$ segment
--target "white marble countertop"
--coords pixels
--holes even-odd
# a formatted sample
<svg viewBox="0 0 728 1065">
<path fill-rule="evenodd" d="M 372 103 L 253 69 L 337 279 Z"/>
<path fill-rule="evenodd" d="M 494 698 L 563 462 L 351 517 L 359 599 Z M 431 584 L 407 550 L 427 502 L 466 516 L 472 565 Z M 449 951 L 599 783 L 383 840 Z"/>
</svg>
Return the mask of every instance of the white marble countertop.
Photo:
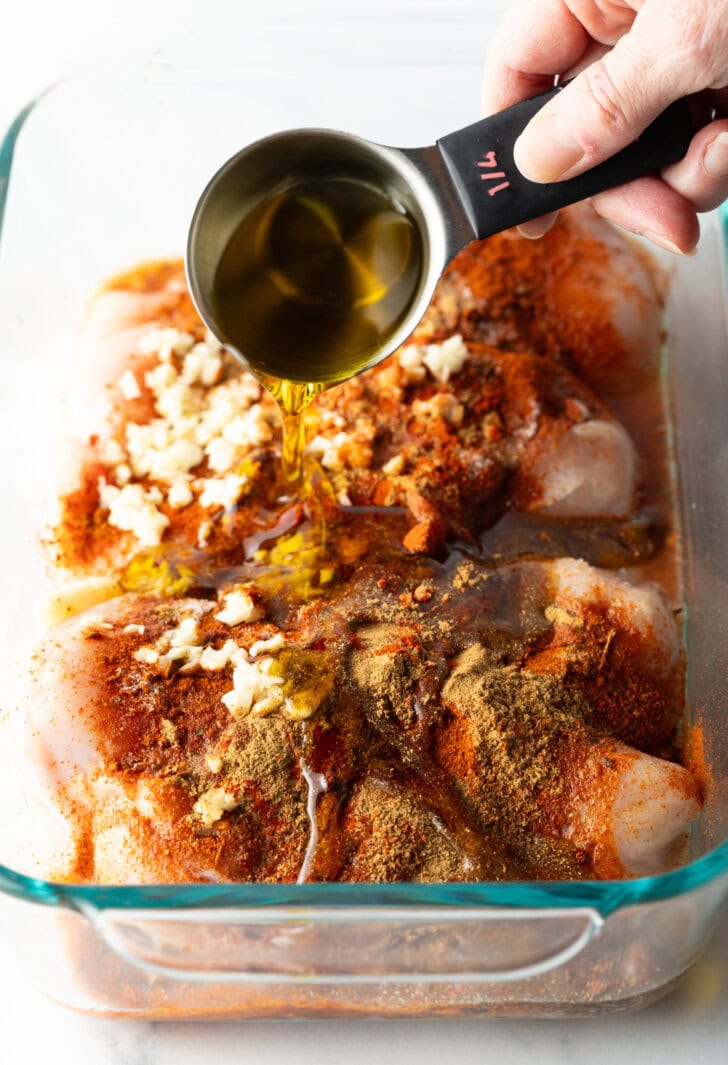
<svg viewBox="0 0 728 1065">
<path fill-rule="evenodd" d="M 0 995 L 2 1023 L 0 1061 L 11 1065 L 51 1059 L 55 1065 L 148 1065 L 192 1065 L 199 1062 L 306 1063 L 384 1061 L 508 1061 L 508 1065 L 623 1062 L 634 1057 L 643 1065 L 695 1062 L 708 1065 L 728 1061 L 728 922 L 724 920 L 708 949 L 679 988 L 661 1002 L 639 1013 L 586 1020 L 552 1021 L 450 1021 L 178 1024 L 99 1020 L 74 1014 L 42 998 L 16 975 L 12 957 L 0 941 Z M 125 0 L 123 5 L 110 0 L 25 0 L 3 16 L 3 54 L 0 66 L 0 129 L 4 129 L 27 100 L 64 73 L 109 58 L 148 56 L 161 49 L 189 56 L 201 48 L 224 48 L 225 62 L 235 62 L 237 47 L 252 27 L 270 47 L 291 42 L 310 63 L 333 42 L 320 30 L 329 11 L 336 24 L 337 41 L 372 62 L 407 43 L 410 61 L 443 61 L 477 67 L 488 35 L 504 3 L 497 0 L 310 0 L 305 6 L 289 0 L 272 0 L 265 6 L 241 0 L 234 4 L 226 0 Z M 464 103 L 464 122 L 477 115 L 477 99 Z M 347 24 L 357 29 L 347 36 Z"/>
</svg>

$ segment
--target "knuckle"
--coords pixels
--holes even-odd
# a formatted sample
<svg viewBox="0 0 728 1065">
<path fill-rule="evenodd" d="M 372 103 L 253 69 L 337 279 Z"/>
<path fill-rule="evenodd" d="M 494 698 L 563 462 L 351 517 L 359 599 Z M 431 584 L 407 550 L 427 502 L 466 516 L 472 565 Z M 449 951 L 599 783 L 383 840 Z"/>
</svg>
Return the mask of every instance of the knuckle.
<svg viewBox="0 0 728 1065">
<path fill-rule="evenodd" d="M 602 61 L 597 61 L 584 71 L 583 80 L 583 90 L 585 102 L 591 121 L 595 119 L 599 125 L 610 133 L 622 135 L 630 132 L 632 123 L 631 110 L 623 94 L 611 76 L 606 64 Z"/>
<path fill-rule="evenodd" d="M 629 29 L 635 18 L 634 5 L 614 2 L 610 0 L 566 0 L 566 6 L 582 24 L 593 39 L 602 43 L 612 45 Z"/>
</svg>

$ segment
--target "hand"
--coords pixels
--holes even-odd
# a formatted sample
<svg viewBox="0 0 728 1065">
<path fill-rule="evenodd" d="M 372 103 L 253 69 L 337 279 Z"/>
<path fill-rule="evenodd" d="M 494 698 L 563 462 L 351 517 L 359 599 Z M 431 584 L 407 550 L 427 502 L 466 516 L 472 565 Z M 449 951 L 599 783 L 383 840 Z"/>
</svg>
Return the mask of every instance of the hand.
<svg viewBox="0 0 728 1065">
<path fill-rule="evenodd" d="M 691 94 L 697 130 L 685 158 L 654 177 L 645 177 L 591 198 L 598 214 L 673 251 L 690 255 L 699 240 L 698 212 L 711 210 L 728 197 L 728 116 L 728 88 L 728 0 L 517 0 L 506 13 L 487 53 L 483 95 L 484 114 L 490 114 L 552 86 L 554 75 L 574 80 L 530 122 L 513 147 L 516 165 L 528 179 L 541 182 L 568 179 L 603 161 L 631 142 L 674 100 Z M 540 236 L 551 227 L 555 214 L 520 226 L 526 236 Z"/>
</svg>

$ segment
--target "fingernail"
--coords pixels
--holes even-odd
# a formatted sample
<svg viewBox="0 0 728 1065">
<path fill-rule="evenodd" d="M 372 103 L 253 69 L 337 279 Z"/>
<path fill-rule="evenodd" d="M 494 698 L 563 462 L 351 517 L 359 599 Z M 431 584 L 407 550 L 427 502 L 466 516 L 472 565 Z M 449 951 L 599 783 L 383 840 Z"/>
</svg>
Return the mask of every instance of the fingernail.
<svg viewBox="0 0 728 1065">
<path fill-rule="evenodd" d="M 518 168 L 527 179 L 541 183 L 557 181 L 583 157 L 584 151 L 563 117 L 557 114 L 542 114 L 535 117 L 527 126 L 514 145 L 514 160 Z"/>
<path fill-rule="evenodd" d="M 728 179 L 728 133 L 724 133 L 718 135 L 708 146 L 703 157 L 703 167 L 710 177 L 716 179 Z"/>
<path fill-rule="evenodd" d="M 695 255 L 697 251 L 697 247 L 686 250 L 681 249 L 675 244 L 663 236 L 650 232 L 645 232 L 641 234 L 653 243 L 672 253 L 686 257 L 691 257 Z"/>
<path fill-rule="evenodd" d="M 548 214 L 522 223 L 517 226 L 519 233 L 528 239 L 535 240 L 541 238 L 552 228 L 557 216 L 556 211 Z"/>
</svg>

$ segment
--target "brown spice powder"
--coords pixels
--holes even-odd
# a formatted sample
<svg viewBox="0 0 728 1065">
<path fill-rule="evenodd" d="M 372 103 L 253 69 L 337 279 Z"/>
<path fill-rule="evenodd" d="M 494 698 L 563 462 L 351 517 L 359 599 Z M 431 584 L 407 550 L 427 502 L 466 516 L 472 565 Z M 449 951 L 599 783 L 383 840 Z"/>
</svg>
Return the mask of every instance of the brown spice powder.
<svg viewBox="0 0 728 1065">
<path fill-rule="evenodd" d="M 356 846 L 340 876 L 341 880 L 387 882 L 402 880 L 425 882 L 467 881 L 474 878 L 468 858 L 456 841 L 446 830 L 433 811 L 412 792 L 404 790 L 385 778 L 371 776 L 362 782 L 348 811 L 348 829 Z"/>
<path fill-rule="evenodd" d="M 473 644 L 459 658 L 442 691 L 442 701 L 454 715 L 451 727 L 445 728 L 440 738 L 438 754 L 442 763 L 462 769 L 460 786 L 477 798 L 481 813 L 487 811 L 490 822 L 508 832 L 528 826 L 539 814 L 539 794 L 547 787 L 551 796 L 558 794 L 561 784 L 558 750 L 573 741 L 574 732 L 583 732 L 591 710 L 580 693 L 568 689 L 558 678 L 529 673 L 515 666 L 494 663 L 492 656 L 479 644 Z M 457 742 L 458 738 L 476 764 L 458 767 Z"/>
</svg>

